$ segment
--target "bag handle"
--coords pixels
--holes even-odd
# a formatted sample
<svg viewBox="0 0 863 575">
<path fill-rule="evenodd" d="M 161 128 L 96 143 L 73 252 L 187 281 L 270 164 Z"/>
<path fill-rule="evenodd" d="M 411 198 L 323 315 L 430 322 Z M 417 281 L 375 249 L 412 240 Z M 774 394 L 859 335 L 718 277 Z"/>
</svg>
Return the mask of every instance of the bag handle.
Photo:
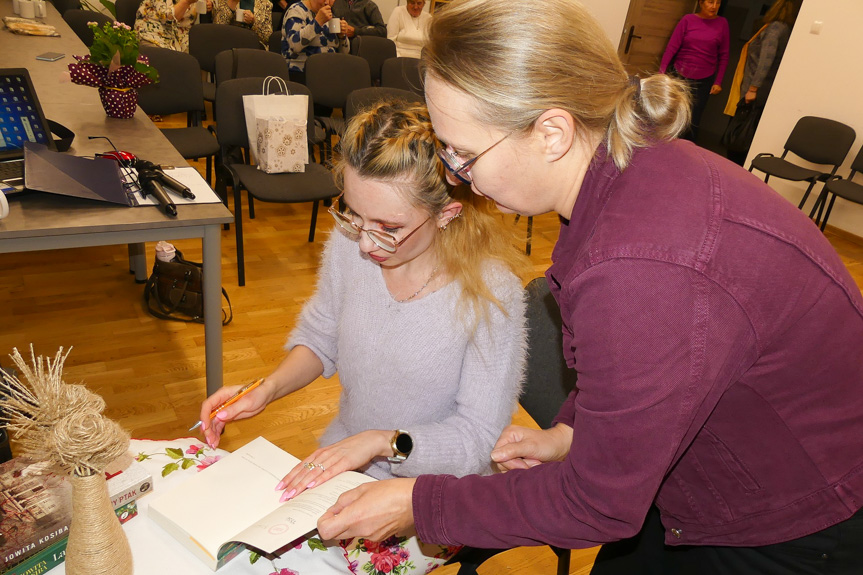
<svg viewBox="0 0 863 575">
<path fill-rule="evenodd" d="M 271 76 L 266 77 L 263 84 L 263 94 L 268 95 L 280 93 L 290 95 L 287 85 L 284 79 L 278 76 Z M 272 83 L 275 83 L 280 92 L 270 92 L 270 87 Z"/>
</svg>

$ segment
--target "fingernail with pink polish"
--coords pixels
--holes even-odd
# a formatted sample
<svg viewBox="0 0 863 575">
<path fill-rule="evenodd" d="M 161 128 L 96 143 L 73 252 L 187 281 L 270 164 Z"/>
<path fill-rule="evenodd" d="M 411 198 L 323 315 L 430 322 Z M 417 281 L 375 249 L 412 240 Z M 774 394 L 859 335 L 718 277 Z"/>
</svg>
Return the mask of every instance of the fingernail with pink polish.
<svg viewBox="0 0 863 575">
<path fill-rule="evenodd" d="M 284 481 L 279 481 L 275 488 L 276 491 L 283 489 L 285 486 Z"/>
<path fill-rule="evenodd" d="M 316 484 L 316 482 L 312 481 L 307 485 L 307 489 L 309 489 L 313 488 Z"/>
<path fill-rule="evenodd" d="M 292 498 L 296 493 L 296 489 L 292 489 L 291 491 L 284 493 L 283 494 L 280 499 L 280 502 L 284 502 Z"/>
</svg>

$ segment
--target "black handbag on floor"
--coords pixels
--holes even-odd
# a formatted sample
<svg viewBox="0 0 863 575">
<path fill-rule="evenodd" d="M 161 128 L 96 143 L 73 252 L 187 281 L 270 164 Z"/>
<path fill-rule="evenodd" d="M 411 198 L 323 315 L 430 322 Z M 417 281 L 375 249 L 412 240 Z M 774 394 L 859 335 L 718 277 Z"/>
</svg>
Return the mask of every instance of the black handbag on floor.
<svg viewBox="0 0 863 575">
<path fill-rule="evenodd" d="M 763 107 L 756 102 L 746 103 L 742 97 L 737 106 L 735 114 L 729 121 L 725 131 L 722 136 L 721 142 L 728 150 L 733 152 L 744 153 L 748 151 L 750 147 L 756 131 L 763 109 Z"/>
<path fill-rule="evenodd" d="M 158 318 L 186 322 L 204 323 L 203 294 L 203 268 L 202 264 L 185 260 L 178 249 L 173 261 L 166 262 L 156 259 L 151 276 L 147 280 L 144 293 L 145 307 L 150 314 Z M 224 287 L 222 293 L 228 305 L 227 312 L 222 308 L 222 324 L 227 326 L 232 320 L 232 310 L 230 301 Z"/>
</svg>

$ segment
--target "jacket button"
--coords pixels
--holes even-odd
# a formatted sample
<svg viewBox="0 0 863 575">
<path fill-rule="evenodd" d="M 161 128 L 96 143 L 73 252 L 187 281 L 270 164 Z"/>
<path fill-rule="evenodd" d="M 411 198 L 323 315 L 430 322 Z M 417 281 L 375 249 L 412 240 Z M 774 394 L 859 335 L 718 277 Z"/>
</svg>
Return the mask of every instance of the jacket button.
<svg viewBox="0 0 863 575">
<path fill-rule="evenodd" d="M 677 528 L 673 528 L 669 531 L 677 538 L 680 539 L 682 534 L 682 530 Z"/>
</svg>

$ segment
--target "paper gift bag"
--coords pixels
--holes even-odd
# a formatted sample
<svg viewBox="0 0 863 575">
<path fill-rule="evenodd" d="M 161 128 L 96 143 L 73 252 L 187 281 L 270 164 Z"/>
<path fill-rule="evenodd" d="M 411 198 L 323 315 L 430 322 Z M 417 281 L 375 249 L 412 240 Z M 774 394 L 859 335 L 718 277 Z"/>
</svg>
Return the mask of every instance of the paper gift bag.
<svg viewBox="0 0 863 575">
<path fill-rule="evenodd" d="M 257 139 L 254 147 L 258 168 L 268 173 L 299 172 L 304 172 L 304 167 L 308 160 L 305 119 L 302 123 L 296 120 L 279 117 L 269 117 L 256 119 Z"/>
<path fill-rule="evenodd" d="M 274 76 L 266 77 L 263 88 L 263 94 L 257 95 L 243 95 L 243 101 L 245 118 L 250 150 L 256 163 L 263 169 L 260 160 L 258 149 L 259 133 L 259 120 L 277 119 L 289 123 L 295 128 L 291 133 L 302 130 L 302 138 L 293 138 L 300 160 L 303 165 L 308 163 L 308 147 L 306 143 L 308 108 L 308 95 L 290 95 L 283 79 Z M 266 168 L 267 173 L 277 173 L 273 169 Z M 276 86 L 283 93 L 275 93 Z M 280 144 L 273 141 L 276 150 Z M 297 140 L 301 141 L 302 145 L 297 144 Z"/>
</svg>

